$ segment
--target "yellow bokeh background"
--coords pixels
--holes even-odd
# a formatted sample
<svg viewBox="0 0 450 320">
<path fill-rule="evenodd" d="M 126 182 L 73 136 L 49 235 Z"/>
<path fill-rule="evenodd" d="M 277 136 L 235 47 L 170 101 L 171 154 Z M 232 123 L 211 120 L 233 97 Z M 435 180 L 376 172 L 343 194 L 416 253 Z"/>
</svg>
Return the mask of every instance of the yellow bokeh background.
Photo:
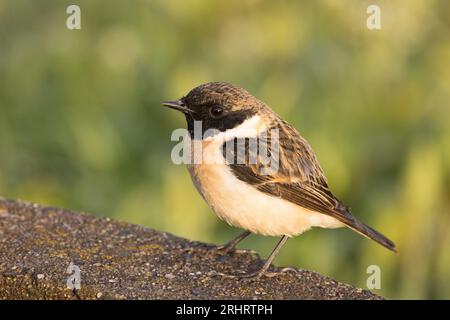
<svg viewBox="0 0 450 320">
<path fill-rule="evenodd" d="M 450 299 L 450 2 L 443 0 L 360 1 L 356 0 L 263 1 L 259 0 L 208 1 L 204 0 L 74 1 L 81 9 L 81 30 L 67 30 L 66 2 L 54 0 L 30 1 L 2 0 L 0 6 L 0 196 L 7 198 L 16 198 L 93 213 L 147 226 L 199 241 L 222 243 L 240 232 L 218 220 L 196 192 L 184 167 L 172 164 L 170 134 L 174 129 L 186 126 L 183 117 L 160 107 L 161 101 L 180 97 L 199 84 L 211 81 L 227 81 L 243 87 L 268 104 L 279 114 L 293 124 L 312 145 L 324 169 L 333 192 L 354 210 L 355 215 L 397 242 L 399 253 L 394 254 L 348 230 L 329 230 L 315 229 L 289 241 L 276 260 L 278 265 L 292 265 L 313 270 L 359 287 L 366 287 L 368 265 L 379 265 L 382 289 L 373 291 L 389 298 Z M 277 241 L 273 238 L 253 236 L 241 244 L 266 256 Z M 381 30 L 368 30 L 366 9 L 371 3 L 381 7 Z"/>
</svg>

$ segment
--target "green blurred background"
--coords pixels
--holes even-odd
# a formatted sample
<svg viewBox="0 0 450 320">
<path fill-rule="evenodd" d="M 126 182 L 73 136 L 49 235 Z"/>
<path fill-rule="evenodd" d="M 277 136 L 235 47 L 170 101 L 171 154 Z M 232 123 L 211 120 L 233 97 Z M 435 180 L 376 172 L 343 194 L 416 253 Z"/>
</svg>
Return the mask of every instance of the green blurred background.
<svg viewBox="0 0 450 320">
<path fill-rule="evenodd" d="M 374 291 L 389 298 L 450 298 L 450 26 L 450 2 L 443 0 L 361 1 L 357 0 L 287 1 L 236 0 L 230 1 L 187 0 L 105 1 L 48 1 L 0 0 L 0 195 L 112 217 L 166 231 L 195 240 L 223 243 L 240 232 L 217 219 L 194 190 L 186 169 L 171 162 L 170 151 L 176 143 L 169 140 L 173 129 L 185 126 L 183 116 L 160 107 L 160 101 L 179 97 L 195 86 L 208 81 L 227 81 L 244 87 L 297 127 L 313 146 L 334 192 L 363 220 L 391 237 L 398 244 L 399 254 L 393 254 L 380 246 L 346 229 L 332 230 L 315 229 L 289 241 L 276 260 L 277 264 L 301 266 L 360 287 L 366 287 L 366 268 L 373 264 L 381 267 L 382 289 Z M 370 3 L 381 6 L 382 30 L 372 32 L 366 28 L 366 8 Z M 252 236 L 242 244 L 266 256 L 275 244 L 275 238 Z M 67 30 L 66 9 L 71 3 L 81 6 L 81 30 Z"/>
</svg>

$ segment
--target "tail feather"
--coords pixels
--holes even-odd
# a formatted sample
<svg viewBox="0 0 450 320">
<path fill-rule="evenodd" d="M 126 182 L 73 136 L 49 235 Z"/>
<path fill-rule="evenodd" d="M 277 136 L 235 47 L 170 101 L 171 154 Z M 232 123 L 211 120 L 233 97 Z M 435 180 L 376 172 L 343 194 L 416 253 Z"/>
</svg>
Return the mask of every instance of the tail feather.
<svg viewBox="0 0 450 320">
<path fill-rule="evenodd" d="M 373 240 L 381 245 L 394 252 L 397 252 L 395 243 L 379 232 L 365 224 L 355 219 L 354 223 L 351 225 L 346 224 L 348 227 L 362 235 L 368 238 Z"/>
<path fill-rule="evenodd" d="M 368 238 L 373 240 L 388 249 L 394 252 L 397 252 L 395 243 L 379 232 L 355 218 L 350 212 L 348 208 L 340 208 L 339 213 L 336 218 L 343 223 L 348 227 L 354 231 Z"/>
</svg>

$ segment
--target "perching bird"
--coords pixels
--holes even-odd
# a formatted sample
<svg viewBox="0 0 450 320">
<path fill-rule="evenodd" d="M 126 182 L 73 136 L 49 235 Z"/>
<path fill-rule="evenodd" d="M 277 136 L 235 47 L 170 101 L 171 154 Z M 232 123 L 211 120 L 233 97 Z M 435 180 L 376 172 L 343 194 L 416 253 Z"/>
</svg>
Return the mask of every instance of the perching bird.
<svg viewBox="0 0 450 320">
<path fill-rule="evenodd" d="M 243 89 L 227 83 L 214 82 L 197 86 L 184 97 L 175 101 L 167 101 L 162 104 L 185 114 L 192 145 L 199 144 L 201 150 L 200 161 L 192 160 L 188 167 L 194 184 L 204 199 L 216 214 L 228 224 L 247 230 L 224 246 L 228 251 L 235 248 L 236 244 L 251 233 L 273 236 L 281 236 L 281 239 L 261 269 L 244 277 L 259 277 L 266 273 L 276 255 L 289 237 L 298 235 L 313 227 L 336 228 L 345 226 L 395 252 L 395 244 L 383 235 L 355 218 L 344 204 L 332 194 L 322 170 L 310 145 L 291 125 L 282 119 L 265 104 Z"/>
</svg>

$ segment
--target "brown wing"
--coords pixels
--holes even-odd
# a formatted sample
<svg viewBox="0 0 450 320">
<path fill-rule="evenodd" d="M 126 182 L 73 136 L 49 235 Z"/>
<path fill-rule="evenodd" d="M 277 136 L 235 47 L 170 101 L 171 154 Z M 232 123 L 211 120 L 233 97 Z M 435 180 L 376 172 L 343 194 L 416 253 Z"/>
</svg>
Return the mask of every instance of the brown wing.
<svg viewBox="0 0 450 320">
<path fill-rule="evenodd" d="M 329 190 L 325 176 L 309 144 L 287 123 L 283 122 L 271 129 L 278 129 L 278 139 L 274 130 L 269 130 L 257 139 L 241 138 L 230 142 L 233 144 L 224 144 L 223 152 L 232 171 L 238 178 L 251 184 L 259 190 L 284 199 L 311 210 L 330 215 L 334 215 L 338 208 L 346 208 Z M 271 161 L 276 162 L 277 166 L 274 170 L 270 170 Z"/>
<path fill-rule="evenodd" d="M 245 138 L 232 140 L 223 146 L 223 153 L 232 171 L 237 178 L 250 184 L 260 191 L 286 200 L 313 211 L 332 216 L 357 232 L 376 241 L 389 249 L 394 250 L 395 246 L 391 241 L 381 234 L 358 220 L 351 214 L 349 209 L 331 193 L 322 170 L 308 142 L 299 135 L 297 131 L 286 122 L 279 120 L 274 127 L 266 132 L 256 139 Z"/>
</svg>

